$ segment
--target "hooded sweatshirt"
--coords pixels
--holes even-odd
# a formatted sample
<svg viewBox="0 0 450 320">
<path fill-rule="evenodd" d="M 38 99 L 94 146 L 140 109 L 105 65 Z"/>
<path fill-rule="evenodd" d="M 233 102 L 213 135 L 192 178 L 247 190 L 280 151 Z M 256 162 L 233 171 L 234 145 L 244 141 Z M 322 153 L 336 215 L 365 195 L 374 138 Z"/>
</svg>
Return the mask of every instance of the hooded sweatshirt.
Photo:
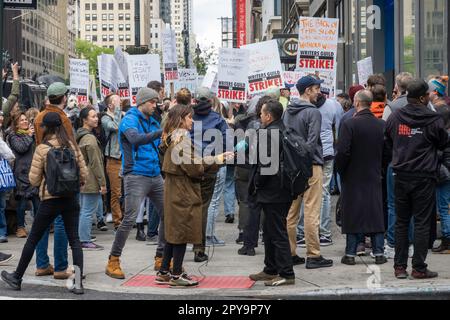
<svg viewBox="0 0 450 320">
<path fill-rule="evenodd" d="M 210 101 L 201 101 L 196 105 L 194 107 L 194 117 L 193 115 L 194 125 L 191 134 L 192 143 L 203 151 L 204 156 L 212 156 L 216 155 L 214 149 L 216 138 L 214 135 L 208 137 L 209 133 L 215 133 L 212 130 L 219 130 L 215 132 L 221 134 L 219 143 L 221 144 L 223 149 L 222 152 L 227 151 L 227 135 L 226 130 L 228 129 L 228 125 L 222 116 L 212 110 L 212 105 Z M 205 133 L 211 129 L 206 136 Z M 201 125 L 201 131 L 199 129 Z"/>
<path fill-rule="evenodd" d="M 321 130 L 322 116 L 319 110 L 314 105 L 307 101 L 303 100 L 299 100 L 292 103 L 287 109 L 283 116 L 283 121 L 286 127 L 292 129 L 293 131 L 304 139 L 314 153 L 313 160 L 313 164 L 323 166 L 324 163 L 323 158 L 323 151 L 321 137 Z"/>
<path fill-rule="evenodd" d="M 344 113 L 342 107 L 335 100 L 327 99 L 322 95 L 318 100 L 317 104 L 316 104 L 322 116 L 321 131 L 321 139 L 323 146 L 323 157 L 331 160 L 335 156 L 334 145 L 334 138 L 333 125 L 336 129 L 339 128 L 341 119 Z"/>
<path fill-rule="evenodd" d="M 392 152 L 392 166 L 396 174 L 417 177 L 427 177 L 436 178 L 438 170 L 438 150 L 443 150 L 446 146 L 448 142 L 448 134 L 445 128 L 442 116 L 421 105 L 409 104 L 403 108 L 398 110 L 390 116 L 387 122 L 385 136 L 387 149 Z"/>
</svg>

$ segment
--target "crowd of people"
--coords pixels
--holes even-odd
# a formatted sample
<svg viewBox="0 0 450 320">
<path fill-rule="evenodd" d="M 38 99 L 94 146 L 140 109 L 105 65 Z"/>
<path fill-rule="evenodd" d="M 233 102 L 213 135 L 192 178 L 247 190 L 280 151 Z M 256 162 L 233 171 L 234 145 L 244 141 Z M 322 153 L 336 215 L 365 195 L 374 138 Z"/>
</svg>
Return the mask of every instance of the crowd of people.
<svg viewBox="0 0 450 320">
<path fill-rule="evenodd" d="M 0 156 L 9 164 L 15 178 L 15 185 L 0 189 L 0 243 L 8 242 L 5 210 L 7 199 L 16 205 L 16 237 L 27 239 L 16 270 L 11 273 L 2 271 L 1 278 L 14 289 L 20 290 L 23 276 L 36 251 L 36 276 L 52 275 L 57 279 L 68 279 L 72 273 L 68 263 L 68 243 L 72 249 L 73 263 L 83 276 L 83 250 L 105 250 L 91 233 L 93 226 L 102 231 L 108 231 L 108 222 L 112 223 L 115 236 L 105 270 L 106 275 L 115 279 L 126 278 L 120 260 L 131 231 L 136 227 L 136 239 L 156 246 L 154 266 L 157 284 L 179 287 L 194 287 L 199 283 L 186 273 L 183 264 L 188 244 L 193 244 L 194 261 L 200 263 L 209 260 L 206 247 L 226 245 L 214 232 L 223 198 L 226 223 L 233 223 L 238 215 L 237 243 L 242 245 L 237 254 L 241 256 L 254 256 L 262 233 L 265 252 L 264 270 L 249 277 L 270 287 L 295 284 L 294 266 L 305 264 L 306 269 L 330 268 L 335 262 L 322 256 L 321 247 L 333 245 L 331 189 L 340 193 L 337 221 L 346 237 L 346 246 L 341 263 L 352 266 L 369 247 L 376 264 L 384 264 L 393 258 L 395 276 L 401 279 L 408 278 L 408 257 L 412 258 L 412 277 L 418 279 L 438 277 L 425 263 L 429 248 L 436 253 L 450 253 L 450 106 L 446 91 L 449 77 L 432 77 L 428 83 L 407 73 L 397 75 L 392 100 L 388 100 L 386 81 L 382 75 L 371 75 L 366 86 L 352 86 L 348 92 L 331 99 L 320 89 L 323 81 L 312 75 L 302 77 L 296 85 L 300 98 L 291 98 L 289 89 L 270 89 L 265 95 L 252 97 L 247 104 L 220 102 L 210 89 L 201 87 L 193 93 L 186 89 L 179 90 L 173 100 L 167 98 L 163 84 L 155 80 L 139 90 L 134 108 L 114 93 L 106 97 L 100 106 L 75 106 L 64 83 L 54 83 L 48 87 L 48 100 L 41 110 L 20 108 L 18 65 L 12 65 L 13 81 L 11 96 L 4 101 L 1 122 Z M 301 192 L 293 192 L 286 183 L 286 140 L 295 139 L 302 148 L 308 167 L 297 172 L 306 182 Z M 230 135 L 230 129 L 264 132 L 271 159 L 280 158 L 278 162 L 251 161 L 251 152 L 261 153 L 261 141 L 255 146 L 247 137 L 240 139 Z M 54 233 L 54 266 L 50 264 L 47 250 L 50 231 Z M 441 224 L 442 242 L 435 248 L 437 216 Z M 29 235 L 25 223 L 26 211 L 32 212 L 34 220 Z M 76 295 L 84 292 L 82 282 L 71 289 Z M 11 260 L 12 256 L 0 252 L 0 263 Z M 306 248 L 306 259 L 298 255 L 298 248 Z M 220 153 L 210 148 L 219 139 Z M 277 165 L 276 172 L 266 174 L 265 169 Z M 206 134 L 210 129 L 218 133 L 215 138 Z M 239 152 L 244 152 L 244 161 L 237 161 Z M 148 223 L 145 233 L 144 214 Z"/>
</svg>

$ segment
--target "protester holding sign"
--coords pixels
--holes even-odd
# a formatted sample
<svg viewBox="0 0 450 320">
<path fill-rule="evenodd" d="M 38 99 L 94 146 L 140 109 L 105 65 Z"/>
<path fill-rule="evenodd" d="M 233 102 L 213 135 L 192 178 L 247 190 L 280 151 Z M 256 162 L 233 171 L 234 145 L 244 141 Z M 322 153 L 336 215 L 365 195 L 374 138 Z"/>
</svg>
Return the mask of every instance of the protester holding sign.
<svg viewBox="0 0 450 320">
<path fill-rule="evenodd" d="M 222 48 L 219 52 L 219 61 L 218 84 L 218 93 L 217 97 L 221 100 L 232 102 L 245 103 L 247 99 L 248 73 L 249 50 Z"/>
</svg>

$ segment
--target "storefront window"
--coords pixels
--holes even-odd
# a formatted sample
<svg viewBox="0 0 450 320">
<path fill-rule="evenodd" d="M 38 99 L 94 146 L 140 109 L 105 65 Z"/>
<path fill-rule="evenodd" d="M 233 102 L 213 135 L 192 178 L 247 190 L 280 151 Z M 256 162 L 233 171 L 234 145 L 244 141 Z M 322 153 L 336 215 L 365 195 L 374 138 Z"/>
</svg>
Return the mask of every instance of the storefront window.
<svg viewBox="0 0 450 320">
<path fill-rule="evenodd" d="M 405 72 L 409 72 L 416 76 L 416 64 L 415 60 L 416 54 L 416 9 L 416 0 L 404 0 L 402 10 L 403 10 L 402 14 L 403 24 L 402 22 L 403 34 L 403 56 L 401 69 Z"/>
<path fill-rule="evenodd" d="M 445 62 L 447 58 L 445 52 L 445 48 L 447 48 L 447 38 L 445 35 L 445 20 L 446 0 L 430 0 L 428 1 L 424 1 L 423 6 L 424 23 L 423 68 L 423 77 L 425 78 L 431 75 L 442 75 L 445 71 L 446 67 Z"/>
</svg>

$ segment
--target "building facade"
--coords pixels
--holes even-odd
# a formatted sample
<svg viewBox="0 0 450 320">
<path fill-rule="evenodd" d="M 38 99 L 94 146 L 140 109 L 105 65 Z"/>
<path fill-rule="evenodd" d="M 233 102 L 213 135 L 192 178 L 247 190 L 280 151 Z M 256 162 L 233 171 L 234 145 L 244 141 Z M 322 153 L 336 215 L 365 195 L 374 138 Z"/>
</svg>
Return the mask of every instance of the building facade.
<svg viewBox="0 0 450 320">
<path fill-rule="evenodd" d="M 23 11 L 18 10 L 6 11 L 4 25 L 4 47 L 8 52 L 11 58 L 19 63 L 22 67 L 22 76 L 26 78 L 30 78 L 47 72 L 68 79 L 69 59 L 75 56 L 76 23 L 75 18 L 76 7 L 75 1 L 67 0 L 54 1 L 46 0 L 38 2 L 37 10 Z"/>
<path fill-rule="evenodd" d="M 170 24 L 172 29 L 175 31 L 177 52 L 179 57 L 186 61 L 186 54 L 187 56 L 187 60 L 190 65 L 192 64 L 192 52 L 194 52 L 196 47 L 195 38 L 193 31 L 193 0 L 171 0 L 171 22 Z"/>
<path fill-rule="evenodd" d="M 310 5 L 310 12 L 312 16 L 335 17 L 341 19 L 338 59 L 338 89 L 347 90 L 349 86 L 358 81 L 356 62 L 367 57 L 372 57 L 374 65 L 374 73 L 383 73 L 388 81 L 388 90 L 393 88 L 395 75 L 401 72 L 411 72 L 414 76 L 426 79 L 430 76 L 448 74 L 449 70 L 449 58 L 448 54 L 449 46 L 448 36 L 450 29 L 448 18 L 450 11 L 450 6 L 447 0 L 313 0 Z"/>
<path fill-rule="evenodd" d="M 105 0 L 101 1 L 85 0 L 79 0 L 79 37 L 84 40 L 89 41 L 99 46 L 105 47 L 114 48 L 120 45 L 124 48 L 145 46 L 149 46 L 151 33 L 150 22 L 154 12 L 158 11 L 156 16 L 159 17 L 159 5 L 155 4 L 155 0 Z"/>
</svg>

